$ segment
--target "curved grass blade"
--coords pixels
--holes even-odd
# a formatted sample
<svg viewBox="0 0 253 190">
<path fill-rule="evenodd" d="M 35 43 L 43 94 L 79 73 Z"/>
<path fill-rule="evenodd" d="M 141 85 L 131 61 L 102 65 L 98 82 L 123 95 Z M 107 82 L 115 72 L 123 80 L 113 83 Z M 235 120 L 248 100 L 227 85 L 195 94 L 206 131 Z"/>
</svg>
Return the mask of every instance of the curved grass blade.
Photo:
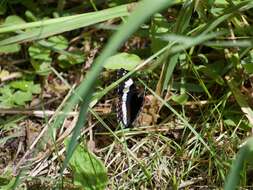
<svg viewBox="0 0 253 190">
<path fill-rule="evenodd" d="M 236 85 L 235 79 L 231 77 L 227 76 L 226 77 L 227 83 L 233 94 L 236 100 L 236 101 L 240 107 L 242 111 L 245 115 L 250 123 L 253 124 L 253 111 L 247 101 L 246 98 L 241 92 Z"/>
<path fill-rule="evenodd" d="M 224 187 L 224 190 L 231 190 L 238 189 L 238 185 L 240 180 L 240 175 L 243 170 L 245 164 L 247 163 L 252 164 L 253 148 L 253 138 L 249 138 L 239 151 L 236 157 L 236 158 L 232 164 L 232 167 L 230 172 L 227 178 L 227 180 Z"/>
<path fill-rule="evenodd" d="M 15 32 L 21 29 L 26 29 L 30 28 L 31 29 L 15 36 L 0 41 L 0 46 L 8 45 L 14 43 L 18 43 L 26 41 L 36 40 L 45 38 L 54 35 L 69 31 L 87 26 L 101 22 L 111 19 L 130 15 L 128 9 L 127 10 L 128 5 L 123 5 L 117 7 L 91 13 L 86 13 L 84 14 L 58 18 L 30 23 L 20 24 L 15 26 L 11 26 L 1 27 L 0 25 L 0 33 L 7 32 Z"/>
<path fill-rule="evenodd" d="M 74 130 L 71 140 L 67 149 L 66 157 L 63 164 L 62 171 L 66 168 L 69 161 L 72 155 L 77 144 L 77 138 L 86 120 L 86 116 L 88 105 L 91 100 L 92 93 L 98 76 L 102 69 L 105 60 L 115 52 L 121 45 L 133 32 L 137 30 L 139 26 L 153 14 L 166 7 L 170 5 L 175 2 L 172 0 L 159 0 L 155 1 L 149 0 L 145 0 L 140 2 L 138 6 L 129 18 L 126 23 L 121 26 L 119 30 L 111 39 L 106 46 L 104 50 L 100 56 L 96 59 L 90 72 L 87 74 L 85 79 L 77 89 L 76 92 L 78 95 L 84 98 L 81 108 L 79 118 Z M 72 107 L 79 103 L 80 99 L 76 96 L 72 96 L 69 102 L 66 106 L 64 110 L 65 112 L 70 111 Z M 55 126 L 60 125 L 63 118 L 60 115 L 56 121 Z"/>
</svg>

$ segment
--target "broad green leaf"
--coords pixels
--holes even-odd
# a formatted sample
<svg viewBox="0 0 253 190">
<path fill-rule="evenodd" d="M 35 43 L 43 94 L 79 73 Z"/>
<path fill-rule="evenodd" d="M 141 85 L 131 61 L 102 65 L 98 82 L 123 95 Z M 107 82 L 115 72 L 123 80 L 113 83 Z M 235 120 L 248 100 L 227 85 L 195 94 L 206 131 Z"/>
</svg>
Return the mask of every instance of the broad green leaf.
<svg viewBox="0 0 253 190">
<path fill-rule="evenodd" d="M 26 22 L 20 17 L 16 15 L 10 15 L 12 16 L 8 16 L 5 20 L 2 26 L 9 26 L 18 24 L 22 24 Z M 0 46 L 0 53 L 7 53 L 5 54 L 11 53 L 15 53 L 20 51 L 21 47 L 20 45 L 16 43 L 17 44 L 12 44 Z M 9 37 L 9 35 L 3 35 L 2 37 L 2 34 L 0 39 L 5 39 Z M 0 6 L 1 8 L 1 4 L 0 2 Z"/>
<path fill-rule="evenodd" d="M 71 66 L 76 64 L 80 64 L 84 63 L 85 57 L 84 53 L 80 51 L 75 51 L 77 52 L 69 52 L 65 54 L 61 54 L 57 59 L 60 66 L 60 67 L 65 68 L 67 68 Z"/>
<path fill-rule="evenodd" d="M 188 99 L 188 95 L 184 93 L 184 94 L 178 95 L 174 95 L 170 98 L 177 103 L 182 105 L 186 103 Z"/>
<path fill-rule="evenodd" d="M 29 21 L 37 21 L 38 19 L 35 14 L 31 11 L 30 10 L 26 10 L 25 12 L 26 20 Z"/>
<path fill-rule="evenodd" d="M 41 91 L 40 85 L 32 83 L 34 82 L 32 81 L 14 81 L 9 84 L 4 86 L 5 87 L 0 88 L 0 107 L 5 108 L 9 108 L 24 105 L 29 101 L 31 101 L 33 97 L 32 98 L 32 94 L 39 94 Z"/>
<path fill-rule="evenodd" d="M 54 48 L 59 50 L 63 50 L 67 48 L 68 46 L 68 41 L 64 36 L 58 35 L 59 36 L 55 36 L 51 37 L 47 40 L 48 44 Z"/>
<path fill-rule="evenodd" d="M 14 106 L 13 90 L 11 90 L 9 86 L 5 86 L 1 88 L 0 89 L 0 107 L 3 108 L 9 108 Z"/>
<path fill-rule="evenodd" d="M 35 94 L 39 94 L 41 91 L 40 85 L 38 84 L 34 84 L 34 82 L 32 81 L 26 81 L 23 80 L 19 81 L 14 81 L 10 83 L 10 85 L 12 88 L 19 89 L 23 91 L 27 91 L 32 93 Z"/>
<path fill-rule="evenodd" d="M 249 123 L 249 121 L 248 120 L 243 118 L 242 120 L 242 117 L 244 117 L 238 114 L 231 114 L 229 115 L 225 115 L 224 118 L 224 125 L 230 127 L 234 127 L 232 128 L 239 127 L 241 129 L 245 130 L 249 130 L 253 128 L 253 125 Z"/>
<path fill-rule="evenodd" d="M 90 152 L 82 146 L 78 145 L 75 150 L 70 160 L 70 168 L 72 169 L 74 178 L 74 184 L 80 187 L 84 190 L 104 190 L 108 182 L 107 173 L 106 169 L 103 164 L 94 154 Z"/>
<path fill-rule="evenodd" d="M 31 60 L 31 63 L 35 70 L 37 74 L 41 75 L 42 76 L 46 76 L 51 73 L 51 66 L 50 68 L 51 62 L 43 61 L 39 61 Z"/>
<path fill-rule="evenodd" d="M 134 54 L 123 53 L 119 53 L 115 55 L 108 58 L 106 59 L 104 67 L 107 69 L 111 69 L 115 70 L 123 68 L 124 69 L 130 71 L 134 69 L 135 67 L 141 63 L 141 61 L 140 57 Z"/>
<path fill-rule="evenodd" d="M 8 54 L 9 53 L 15 53 L 20 51 L 21 47 L 19 44 L 10 44 L 12 45 L 0 46 L 0 53 Z"/>
<path fill-rule="evenodd" d="M 26 105 L 24 104 L 28 101 L 31 101 L 32 99 L 32 93 L 30 92 L 26 92 L 18 91 L 13 94 L 15 104 L 20 105 Z"/>
<path fill-rule="evenodd" d="M 29 47 L 28 51 L 31 58 L 31 63 L 37 74 L 44 76 L 48 75 L 51 71 L 50 67 L 51 65 L 52 58 L 50 56 L 51 50 L 42 46 L 37 43 L 36 43 Z"/>
<path fill-rule="evenodd" d="M 28 51 L 31 58 L 31 63 L 37 74 L 44 76 L 48 75 L 51 71 L 50 67 L 51 65 L 52 58 L 50 56 L 51 50 L 40 45 L 36 43 L 29 47 Z"/>
<path fill-rule="evenodd" d="M 18 24 L 22 24 L 26 22 L 20 17 L 16 15 L 10 15 L 12 16 L 8 16 L 5 20 L 4 24 L 2 25 L 7 26 L 9 25 L 10 26 Z"/>
<path fill-rule="evenodd" d="M 15 183 L 15 178 L 10 179 L 7 184 L 2 185 L 1 182 L 2 181 L 0 177 L 0 190 L 13 190 L 13 187 Z"/>
<path fill-rule="evenodd" d="M 29 47 L 28 51 L 31 58 L 35 60 L 50 61 L 52 60 L 50 56 L 51 51 L 48 49 L 36 43 L 34 44 L 33 45 Z"/>
<path fill-rule="evenodd" d="M 15 188 L 15 184 L 18 177 L 14 177 L 13 175 L 13 171 L 11 165 L 7 165 L 3 171 L 3 173 L 1 173 L 0 178 L 0 190 L 14 190 Z M 20 188 L 20 190 L 24 189 L 22 188 Z"/>
<path fill-rule="evenodd" d="M 237 126 L 234 120 L 232 119 L 227 119 L 223 120 L 224 124 L 228 126 L 236 127 Z"/>
<path fill-rule="evenodd" d="M 25 92 L 19 90 L 15 92 L 13 91 L 15 90 L 11 89 L 9 85 L 2 88 L 0 88 L 0 107 L 5 108 L 9 108 L 22 105 L 25 105 L 26 102 L 32 100 L 32 92 L 29 91 Z"/>
</svg>

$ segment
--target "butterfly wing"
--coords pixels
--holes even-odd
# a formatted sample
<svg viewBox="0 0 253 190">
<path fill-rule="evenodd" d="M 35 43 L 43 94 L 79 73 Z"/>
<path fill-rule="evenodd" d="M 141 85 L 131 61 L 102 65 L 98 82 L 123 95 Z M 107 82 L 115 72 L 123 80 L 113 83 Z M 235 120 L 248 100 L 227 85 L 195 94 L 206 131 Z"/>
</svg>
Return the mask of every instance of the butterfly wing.
<svg viewBox="0 0 253 190">
<path fill-rule="evenodd" d="M 128 106 L 130 111 L 129 112 L 129 123 L 131 124 L 135 121 L 138 116 L 143 105 L 144 99 L 143 94 L 139 94 L 139 93 L 135 87 L 135 84 L 132 88 L 131 93 L 129 95 L 127 106 Z"/>
<path fill-rule="evenodd" d="M 117 108 L 117 114 L 119 122 L 120 122 L 126 127 L 128 127 L 134 122 L 138 115 L 140 111 L 143 104 L 143 95 L 140 95 L 134 83 L 132 78 L 130 78 L 125 81 L 119 85 L 118 89 L 119 101 Z M 118 77 L 121 77 L 128 72 L 121 68 L 118 72 Z"/>
</svg>

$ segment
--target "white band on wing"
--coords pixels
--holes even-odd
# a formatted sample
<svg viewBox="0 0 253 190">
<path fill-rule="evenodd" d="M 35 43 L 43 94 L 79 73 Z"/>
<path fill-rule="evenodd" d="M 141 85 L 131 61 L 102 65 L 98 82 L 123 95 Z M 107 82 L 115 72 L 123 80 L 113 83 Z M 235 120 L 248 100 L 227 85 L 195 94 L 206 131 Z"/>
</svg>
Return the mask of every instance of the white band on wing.
<svg viewBox="0 0 253 190">
<path fill-rule="evenodd" d="M 127 112 L 127 108 L 126 101 L 127 103 L 127 98 L 131 85 L 133 85 L 133 81 L 131 78 L 127 80 L 124 84 L 125 84 L 124 86 L 122 100 L 122 114 L 123 124 L 126 125 L 127 125 L 128 120 L 127 117 L 128 113 Z"/>
</svg>

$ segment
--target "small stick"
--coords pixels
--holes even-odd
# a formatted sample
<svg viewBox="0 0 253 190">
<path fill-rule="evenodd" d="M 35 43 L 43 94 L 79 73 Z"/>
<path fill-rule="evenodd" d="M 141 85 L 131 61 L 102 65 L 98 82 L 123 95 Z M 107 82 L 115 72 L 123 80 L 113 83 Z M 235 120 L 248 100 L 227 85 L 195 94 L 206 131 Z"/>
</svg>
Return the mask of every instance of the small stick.
<svg viewBox="0 0 253 190">
<path fill-rule="evenodd" d="M 57 111 L 47 110 L 27 110 L 23 109 L 25 110 L 13 109 L 0 109 L 0 114 L 13 114 L 28 115 L 32 115 L 38 117 L 43 118 L 47 116 L 51 116 L 55 114 L 56 112 Z M 63 114 L 67 116 L 74 116 L 78 115 L 78 112 L 76 112 L 72 111 L 72 112 L 65 113 L 63 112 L 59 112 L 56 114 Z"/>
</svg>

